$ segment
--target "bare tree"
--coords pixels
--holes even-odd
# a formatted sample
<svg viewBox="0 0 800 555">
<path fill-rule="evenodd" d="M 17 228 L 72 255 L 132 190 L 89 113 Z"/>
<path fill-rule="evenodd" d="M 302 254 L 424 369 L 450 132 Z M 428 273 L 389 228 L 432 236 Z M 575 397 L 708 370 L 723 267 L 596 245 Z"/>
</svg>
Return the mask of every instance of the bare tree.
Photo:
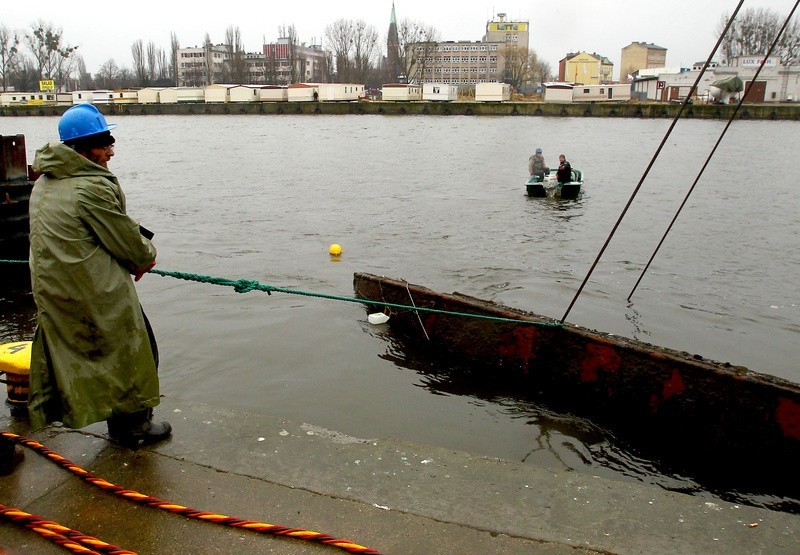
<svg viewBox="0 0 800 555">
<path fill-rule="evenodd" d="M 16 58 L 18 53 L 19 37 L 16 33 L 12 33 L 4 26 L 0 26 L 0 85 L 2 85 L 2 90 L 6 91 L 8 87 L 8 80 Z"/>
<path fill-rule="evenodd" d="M 178 83 L 178 56 L 180 45 L 177 36 L 175 32 L 171 32 L 170 37 L 170 54 L 171 56 L 169 68 L 169 77 L 173 83 L 176 87 Z"/>
<path fill-rule="evenodd" d="M 202 85 L 207 85 L 214 84 L 215 80 L 214 72 L 213 47 L 208 33 L 206 33 L 204 39 L 204 54 L 205 68 L 204 66 L 205 79 Z"/>
<path fill-rule="evenodd" d="M 724 59 L 730 64 L 734 58 L 741 56 L 758 56 L 766 54 L 782 26 L 786 16 L 782 16 L 772 10 L 764 8 L 747 8 L 739 14 L 727 34 L 723 39 L 721 47 Z M 800 59 L 800 28 L 797 19 L 793 18 L 777 45 L 773 54 L 781 57 L 782 63 L 789 65 L 797 63 Z M 721 36 L 731 15 L 724 14 L 718 26 L 717 36 Z"/>
<path fill-rule="evenodd" d="M 130 88 L 135 86 L 135 82 L 136 78 L 134 74 L 130 69 L 124 67 L 119 70 L 118 74 L 117 85 L 113 88 Z"/>
<path fill-rule="evenodd" d="M 112 59 L 109 59 L 101 65 L 95 76 L 95 85 L 105 89 L 118 88 L 122 73 L 116 62 Z"/>
<path fill-rule="evenodd" d="M 336 82 L 352 82 L 367 83 L 373 73 L 378 52 L 377 44 L 378 40 L 378 33 L 373 27 L 360 20 L 356 21 L 340 19 L 327 26 L 325 32 L 325 39 L 328 49 L 332 51 L 335 62 Z"/>
<path fill-rule="evenodd" d="M 530 82 L 536 60 L 535 52 L 529 53 L 528 49 L 520 46 L 513 46 L 512 43 L 507 43 L 504 49 L 503 55 L 504 73 L 504 81 L 512 86 L 513 89 L 519 91 L 525 83 Z M 531 53 L 534 57 L 531 61 Z"/>
<path fill-rule="evenodd" d="M 532 56 L 531 62 L 532 72 L 532 82 L 535 84 L 540 85 L 551 80 L 552 69 L 549 63 L 543 60 L 539 59 L 535 51 L 532 51 L 530 55 Z"/>
<path fill-rule="evenodd" d="M 147 46 L 146 54 L 147 66 L 147 82 L 151 83 L 157 79 L 157 70 L 158 50 L 154 42 L 150 41 Z"/>
<path fill-rule="evenodd" d="M 94 87 L 94 83 L 91 74 L 88 73 L 85 62 L 79 54 L 76 58 L 77 62 L 76 73 L 76 81 L 73 90 L 86 90 Z"/>
<path fill-rule="evenodd" d="M 159 86 L 164 85 L 168 85 L 170 82 L 169 72 L 170 68 L 168 54 L 164 51 L 158 48 L 156 70 L 156 77 L 155 81 Z"/>
<path fill-rule="evenodd" d="M 148 78 L 145 57 L 143 41 L 140 38 L 131 45 L 133 64 L 133 71 L 135 75 L 139 86 L 146 86 L 148 83 Z"/>
<path fill-rule="evenodd" d="M 351 63 L 351 56 L 353 29 L 353 22 L 348 20 L 340 19 L 326 27 L 324 35 L 325 42 L 328 50 L 332 52 L 335 69 L 335 82 L 345 82 L 349 80 L 352 70 Z"/>
<path fill-rule="evenodd" d="M 321 76 L 321 80 L 324 82 L 334 82 L 335 76 L 335 68 L 334 64 L 333 55 L 330 51 L 324 51 L 323 57 L 321 61 L 321 66 L 320 70 Z"/>
<path fill-rule="evenodd" d="M 353 26 L 354 30 L 353 43 L 353 77 L 352 81 L 358 83 L 367 83 L 370 79 L 375 67 L 376 58 L 378 53 L 378 34 L 374 27 L 365 23 L 363 20 L 357 20 Z"/>
<path fill-rule="evenodd" d="M 77 47 L 69 46 L 63 43 L 63 33 L 60 28 L 56 28 L 51 24 L 40 20 L 33 24 L 31 32 L 25 34 L 25 42 L 34 57 L 34 62 L 39 79 L 56 79 L 61 84 L 72 68 L 72 56 Z"/>
<path fill-rule="evenodd" d="M 430 59 L 440 39 L 440 34 L 438 30 L 421 22 L 408 19 L 404 19 L 398 24 L 399 58 L 402 74 L 408 82 L 421 83 Z M 397 80 L 398 75 L 390 76 L 392 81 Z"/>
<path fill-rule="evenodd" d="M 15 62 L 11 81 L 16 90 L 23 91 L 32 91 L 38 89 L 38 85 L 39 77 L 37 69 L 33 61 L 25 57 L 18 57 Z"/>
<path fill-rule="evenodd" d="M 228 52 L 228 58 L 224 67 L 224 80 L 229 83 L 235 83 L 242 84 L 246 82 L 247 68 L 244 49 L 240 31 L 238 27 L 230 26 L 226 30 L 224 42 Z"/>
</svg>

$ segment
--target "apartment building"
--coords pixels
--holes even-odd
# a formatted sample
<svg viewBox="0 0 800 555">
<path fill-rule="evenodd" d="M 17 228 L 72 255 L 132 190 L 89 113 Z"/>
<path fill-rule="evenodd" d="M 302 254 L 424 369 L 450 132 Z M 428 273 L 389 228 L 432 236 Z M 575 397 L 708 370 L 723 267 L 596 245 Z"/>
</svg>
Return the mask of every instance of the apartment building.
<svg viewBox="0 0 800 555">
<path fill-rule="evenodd" d="M 619 81 L 631 81 L 633 76 L 638 70 L 665 67 L 666 61 L 667 49 L 651 43 L 641 42 L 633 42 L 622 49 L 621 53 Z"/>
<path fill-rule="evenodd" d="M 408 80 L 416 84 L 437 83 L 459 85 L 460 89 L 472 88 L 479 83 L 504 81 L 509 60 L 527 57 L 529 40 L 529 21 L 507 21 L 505 13 L 498 13 L 496 19 L 487 22 L 485 35 L 481 41 L 445 41 L 434 43 L 417 43 L 406 47 L 415 50 L 409 55 L 414 61 Z"/>
<path fill-rule="evenodd" d="M 594 53 L 590 53 L 584 51 L 577 53 L 570 53 L 559 61 L 559 81 L 587 85 L 596 85 L 608 83 L 612 82 L 613 64 L 607 57 Z"/>
<path fill-rule="evenodd" d="M 274 43 L 263 45 L 262 52 L 248 53 L 244 54 L 245 72 L 245 83 L 237 84 L 288 84 L 294 82 L 324 82 L 323 68 L 326 55 L 320 45 L 290 44 L 289 39 L 281 38 Z M 211 85 L 223 82 L 230 73 L 226 71 L 226 64 L 230 64 L 230 48 L 221 44 L 202 47 L 181 48 L 178 52 L 178 85 L 182 87 L 190 87 Z"/>
<path fill-rule="evenodd" d="M 326 53 L 320 45 L 291 44 L 288 38 L 279 38 L 276 42 L 263 45 L 263 59 L 266 83 L 273 84 L 289 84 L 295 82 L 325 82 L 325 74 Z"/>
<path fill-rule="evenodd" d="M 504 43 L 511 47 L 520 48 L 527 52 L 529 47 L 529 21 L 506 21 L 506 13 L 498 13 L 496 19 L 487 22 L 485 34 L 482 41 L 487 42 Z"/>
<path fill-rule="evenodd" d="M 224 74 L 223 65 L 228 58 L 228 47 L 221 44 L 201 47 L 180 48 L 177 52 L 177 63 L 178 85 L 182 87 L 193 87 L 209 85 L 219 82 Z"/>
</svg>

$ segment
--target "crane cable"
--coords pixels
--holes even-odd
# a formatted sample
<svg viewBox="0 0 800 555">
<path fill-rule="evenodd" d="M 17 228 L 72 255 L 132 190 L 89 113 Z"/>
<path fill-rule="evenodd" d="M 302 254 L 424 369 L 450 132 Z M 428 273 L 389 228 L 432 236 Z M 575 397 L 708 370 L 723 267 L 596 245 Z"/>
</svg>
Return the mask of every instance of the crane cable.
<svg viewBox="0 0 800 555">
<path fill-rule="evenodd" d="M 754 86 L 759 75 L 779 40 L 784 33 L 800 1 L 798 0 L 795 4 L 762 60 L 758 68 L 736 106 L 727 123 L 695 179 L 692 185 L 687 192 L 683 200 L 647 263 L 629 294 L 626 300 L 630 300 L 658 252 L 691 195 L 731 124 L 735 118 L 753 86 Z"/>
<path fill-rule="evenodd" d="M 698 76 L 680 107 L 670 126 L 640 179 L 624 208 L 613 227 L 569 305 L 559 323 L 563 324 L 584 288 L 608 246 L 611 240 L 621 223 L 646 178 L 678 121 L 682 115 L 723 40 L 745 0 L 740 0 L 734 12 L 729 19 L 725 27 Z"/>
<path fill-rule="evenodd" d="M 215 513 L 201 511 L 123 488 L 108 481 L 96 476 L 36 441 L 7 431 L 0 431 L 1 436 L 32 449 L 52 462 L 88 483 L 103 490 L 142 505 L 182 515 L 194 519 L 252 531 L 260 533 L 293 538 L 335 547 L 351 553 L 370 555 L 381 555 L 378 551 L 358 544 L 346 539 L 337 538 L 320 532 L 242 519 Z M 38 526 L 33 518 L 33 530 L 67 548 L 67 544 L 55 540 L 56 536 L 66 537 L 68 543 L 75 544 L 78 532 L 70 536 L 57 533 L 52 526 Z M 13 509 L 0 511 L 0 515 L 22 522 L 27 514 Z M 97 553 L 84 547 L 74 553 Z M 129 554 L 134 552 L 120 551 L 106 551 L 113 554 Z M 103 544 L 108 545 L 112 548 L 121 549 L 97 540 L 98 544 L 91 546 L 96 548 Z M 53 523 L 63 531 L 69 529 Z M 38 530 L 43 530 L 47 535 L 43 534 Z"/>
</svg>

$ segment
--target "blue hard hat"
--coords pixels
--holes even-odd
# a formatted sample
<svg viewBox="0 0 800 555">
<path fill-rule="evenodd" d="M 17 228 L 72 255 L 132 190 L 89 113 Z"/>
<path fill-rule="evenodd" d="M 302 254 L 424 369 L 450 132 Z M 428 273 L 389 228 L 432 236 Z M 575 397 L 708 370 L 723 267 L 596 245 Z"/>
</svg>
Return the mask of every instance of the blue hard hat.
<svg viewBox="0 0 800 555">
<path fill-rule="evenodd" d="M 538 154 L 542 153 L 542 149 L 541 148 L 537 148 L 535 152 Z"/>
<path fill-rule="evenodd" d="M 108 124 L 102 113 L 93 104 L 80 104 L 72 107 L 65 111 L 60 120 L 58 125 L 59 135 L 62 142 L 78 139 L 105 132 L 117 127 L 117 124 Z"/>
</svg>

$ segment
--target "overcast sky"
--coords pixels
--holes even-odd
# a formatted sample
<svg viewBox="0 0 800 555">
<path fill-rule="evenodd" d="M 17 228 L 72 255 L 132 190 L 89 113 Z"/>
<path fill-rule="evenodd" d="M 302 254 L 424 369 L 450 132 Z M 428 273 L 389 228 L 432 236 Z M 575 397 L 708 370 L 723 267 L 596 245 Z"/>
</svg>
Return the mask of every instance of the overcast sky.
<svg viewBox="0 0 800 555">
<path fill-rule="evenodd" d="M 131 2 L 94 3 L 45 0 L 28 1 L 2 0 L 0 24 L 10 30 L 29 31 L 35 21 L 42 20 L 61 28 L 66 44 L 78 46 L 90 73 L 94 73 L 108 59 L 113 58 L 119 66 L 132 67 L 131 44 L 139 38 L 168 52 L 171 32 L 175 32 L 182 47 L 199 46 L 207 32 L 214 44 L 223 42 L 227 26 L 238 26 L 246 51 L 260 51 L 262 42 L 276 40 L 279 26 L 295 24 L 301 43 L 321 42 L 326 26 L 338 19 L 361 19 L 378 30 L 384 51 L 392 4 L 392 0 L 371 0 L 367 2 L 333 2 L 320 0 L 285 2 L 241 0 L 237 2 L 193 2 L 138 0 Z M 594 0 L 516 0 L 488 1 L 466 0 L 447 2 L 424 0 L 395 0 L 397 21 L 407 18 L 420 21 L 439 29 L 443 40 L 481 40 L 487 20 L 504 11 L 509 19 L 530 21 L 530 46 L 557 71 L 558 62 L 568 52 L 588 51 L 604 55 L 614 63 L 617 79 L 621 49 L 634 41 L 646 41 L 667 48 L 667 67 L 685 67 L 706 59 L 716 40 L 716 32 L 723 14 L 732 13 L 738 3 L 734 0 L 674 0 L 668 3 L 649 0 L 617 0 L 605 3 Z M 795 0 L 746 0 L 743 8 L 769 8 L 782 15 L 788 14 Z"/>
</svg>

